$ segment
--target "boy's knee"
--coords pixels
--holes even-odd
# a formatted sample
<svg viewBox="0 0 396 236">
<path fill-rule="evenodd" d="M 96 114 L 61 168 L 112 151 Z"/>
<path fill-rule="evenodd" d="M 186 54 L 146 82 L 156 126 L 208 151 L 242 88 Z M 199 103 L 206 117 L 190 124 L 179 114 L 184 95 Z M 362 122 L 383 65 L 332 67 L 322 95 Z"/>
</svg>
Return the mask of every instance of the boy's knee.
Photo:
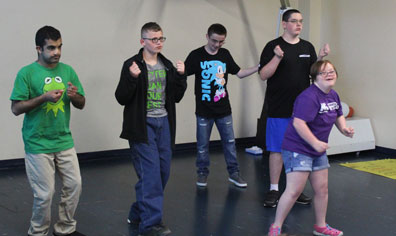
<svg viewBox="0 0 396 236">
<path fill-rule="evenodd" d="M 34 197 L 35 199 L 41 203 L 39 204 L 49 204 L 51 201 L 55 191 L 54 188 L 55 187 L 50 187 L 44 190 L 36 191 L 35 190 Z"/>
<path fill-rule="evenodd" d="M 71 179 L 70 179 L 66 182 L 64 182 L 64 186 L 69 189 L 73 191 L 73 192 L 76 191 L 80 191 L 82 187 L 82 181 L 80 176 L 76 176 Z"/>
</svg>

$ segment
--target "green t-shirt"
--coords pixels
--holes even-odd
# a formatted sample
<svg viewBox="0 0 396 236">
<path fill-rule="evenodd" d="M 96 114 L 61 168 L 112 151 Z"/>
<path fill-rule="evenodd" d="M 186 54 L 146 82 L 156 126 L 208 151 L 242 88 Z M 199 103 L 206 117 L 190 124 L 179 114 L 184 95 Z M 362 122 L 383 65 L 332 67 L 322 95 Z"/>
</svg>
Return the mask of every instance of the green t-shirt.
<svg viewBox="0 0 396 236">
<path fill-rule="evenodd" d="M 75 71 L 68 65 L 60 63 L 54 68 L 48 68 L 41 66 L 39 63 L 35 62 L 24 67 L 18 72 L 14 85 L 10 100 L 28 100 L 39 96 L 48 91 L 59 89 L 63 89 L 64 91 L 61 98 L 56 103 L 46 102 L 25 114 L 22 131 L 26 152 L 34 154 L 43 153 L 50 153 L 62 151 L 73 147 L 74 145 L 69 127 L 70 115 L 70 101 L 66 92 L 69 82 L 76 86 L 80 95 L 85 96 L 84 91 Z"/>
</svg>

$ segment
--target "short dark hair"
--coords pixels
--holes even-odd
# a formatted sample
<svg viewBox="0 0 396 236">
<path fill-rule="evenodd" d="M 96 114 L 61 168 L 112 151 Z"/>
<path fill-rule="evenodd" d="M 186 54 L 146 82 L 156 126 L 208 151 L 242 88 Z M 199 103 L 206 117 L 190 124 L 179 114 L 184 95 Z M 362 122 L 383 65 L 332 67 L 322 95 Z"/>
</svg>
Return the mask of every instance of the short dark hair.
<svg viewBox="0 0 396 236">
<path fill-rule="evenodd" d="M 295 9 L 290 9 L 286 11 L 285 11 L 282 16 L 282 21 L 287 22 L 291 16 L 292 14 L 297 13 L 301 14 L 301 12 L 299 10 Z"/>
<path fill-rule="evenodd" d="M 50 39 L 55 41 L 62 37 L 61 36 L 60 31 L 55 28 L 51 26 L 44 26 L 37 31 L 35 39 L 36 46 L 38 46 L 41 48 L 43 48 L 46 42 L 44 41 Z"/>
<path fill-rule="evenodd" d="M 155 32 L 162 31 L 161 27 L 155 22 L 149 22 L 145 24 L 144 24 L 141 29 L 141 38 L 143 38 L 143 34 L 149 31 L 153 31 Z"/>
<path fill-rule="evenodd" d="M 210 36 L 214 33 L 219 34 L 217 35 L 222 35 L 226 36 L 227 35 L 227 31 L 225 27 L 222 24 L 216 23 L 214 24 L 213 24 L 209 27 L 207 32 L 208 36 Z"/>
<path fill-rule="evenodd" d="M 321 71 L 321 69 L 325 67 L 329 64 L 331 65 L 336 73 L 337 77 L 338 75 L 338 73 L 334 65 L 328 60 L 321 60 L 317 61 L 313 64 L 312 65 L 310 69 L 310 76 L 313 83 L 315 81 L 317 76 Z"/>
</svg>

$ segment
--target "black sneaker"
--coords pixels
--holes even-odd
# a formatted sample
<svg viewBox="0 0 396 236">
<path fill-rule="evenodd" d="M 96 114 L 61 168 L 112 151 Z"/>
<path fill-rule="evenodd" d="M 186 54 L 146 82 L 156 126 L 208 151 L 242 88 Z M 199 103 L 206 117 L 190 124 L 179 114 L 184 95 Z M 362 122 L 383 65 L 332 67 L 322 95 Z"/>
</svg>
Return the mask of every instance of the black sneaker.
<svg viewBox="0 0 396 236">
<path fill-rule="evenodd" d="M 202 174 L 198 174 L 196 185 L 200 187 L 206 187 L 207 185 L 207 175 Z"/>
<path fill-rule="evenodd" d="M 141 222 L 140 219 L 133 219 L 127 218 L 127 223 L 130 225 L 128 226 L 132 228 L 130 229 L 137 230 L 138 230 L 140 223 Z"/>
<path fill-rule="evenodd" d="M 307 196 L 302 193 L 301 194 L 296 201 L 296 203 L 302 204 L 303 205 L 307 205 L 311 203 L 312 202 L 312 198 L 311 198 Z"/>
<path fill-rule="evenodd" d="M 171 234 L 171 230 L 161 221 L 161 223 L 156 227 L 160 227 L 161 228 L 160 232 L 161 230 L 161 236 L 163 235 L 167 235 Z"/>
<path fill-rule="evenodd" d="M 127 223 L 131 225 L 136 226 L 140 224 L 140 220 L 136 219 L 129 219 L 128 217 L 127 222 Z"/>
<path fill-rule="evenodd" d="M 276 207 L 280 197 L 280 192 L 275 190 L 270 190 L 266 195 L 264 201 L 264 206 L 267 207 L 272 207 L 272 208 Z"/>
<path fill-rule="evenodd" d="M 74 231 L 74 232 L 70 234 L 62 235 L 56 234 L 54 231 L 53 235 L 56 236 L 87 236 L 84 234 L 80 233 L 76 231 Z"/>
<path fill-rule="evenodd" d="M 239 173 L 240 172 L 235 172 L 229 176 L 228 180 L 234 184 L 235 186 L 244 188 L 247 187 L 247 183 L 243 180 Z"/>
<path fill-rule="evenodd" d="M 171 234 L 171 230 L 165 225 L 162 223 L 158 225 L 152 227 L 151 230 L 145 233 L 140 234 L 137 236 L 166 236 Z"/>
</svg>

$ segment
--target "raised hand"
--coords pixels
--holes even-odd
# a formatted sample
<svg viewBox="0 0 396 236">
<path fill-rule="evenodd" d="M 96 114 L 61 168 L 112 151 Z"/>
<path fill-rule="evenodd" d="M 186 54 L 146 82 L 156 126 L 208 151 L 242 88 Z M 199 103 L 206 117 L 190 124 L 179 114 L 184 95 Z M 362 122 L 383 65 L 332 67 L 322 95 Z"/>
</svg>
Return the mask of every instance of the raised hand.
<svg viewBox="0 0 396 236">
<path fill-rule="evenodd" d="M 185 73 L 185 65 L 183 61 L 178 60 L 176 63 L 176 68 L 178 73 L 182 75 Z"/>
<path fill-rule="evenodd" d="M 65 90 L 53 90 L 46 92 L 44 95 L 45 101 L 52 102 L 52 103 L 56 103 L 61 97 L 64 91 Z"/>
<path fill-rule="evenodd" d="M 137 78 L 138 78 L 138 77 L 141 72 L 140 68 L 139 67 L 134 60 L 132 64 L 129 68 L 130 73 L 132 77 Z"/>
<path fill-rule="evenodd" d="M 72 98 L 76 96 L 78 90 L 76 86 L 75 86 L 70 82 L 68 82 L 67 95 L 70 98 Z"/>
<path fill-rule="evenodd" d="M 325 43 L 321 49 L 320 48 L 319 54 L 319 58 L 322 59 L 322 58 L 327 56 L 330 52 L 330 48 L 328 43 L 326 43 L 326 45 Z"/>
<path fill-rule="evenodd" d="M 284 53 L 282 49 L 281 49 L 279 45 L 278 45 L 274 48 L 274 52 L 277 57 L 281 59 L 282 57 L 283 59 Z"/>
<path fill-rule="evenodd" d="M 82 110 L 85 105 L 85 97 L 77 93 L 78 90 L 76 86 L 75 86 L 70 82 L 68 82 L 67 95 L 71 101 L 74 107 L 75 107 Z"/>
</svg>

